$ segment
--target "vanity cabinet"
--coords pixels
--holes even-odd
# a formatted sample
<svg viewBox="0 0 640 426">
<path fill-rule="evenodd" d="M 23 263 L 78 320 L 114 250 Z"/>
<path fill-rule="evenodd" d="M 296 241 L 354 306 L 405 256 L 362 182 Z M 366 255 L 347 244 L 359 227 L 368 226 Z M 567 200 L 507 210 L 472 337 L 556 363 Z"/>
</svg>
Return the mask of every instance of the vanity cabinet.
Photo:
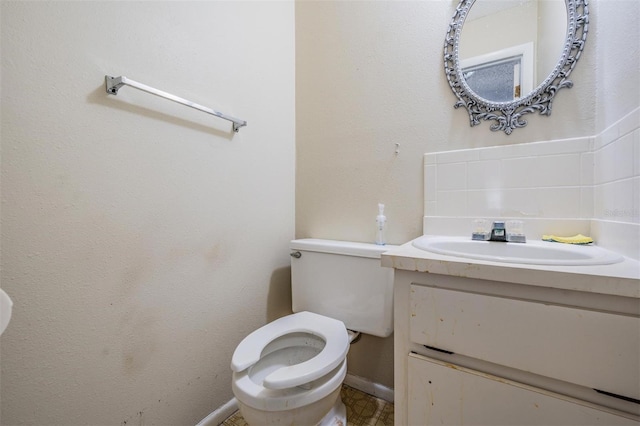
<svg viewBox="0 0 640 426">
<path fill-rule="evenodd" d="M 573 290 L 395 269 L 395 417 L 397 425 L 461 425 L 465 424 L 510 425 L 640 425 L 640 303 L 638 298 Z"/>
</svg>

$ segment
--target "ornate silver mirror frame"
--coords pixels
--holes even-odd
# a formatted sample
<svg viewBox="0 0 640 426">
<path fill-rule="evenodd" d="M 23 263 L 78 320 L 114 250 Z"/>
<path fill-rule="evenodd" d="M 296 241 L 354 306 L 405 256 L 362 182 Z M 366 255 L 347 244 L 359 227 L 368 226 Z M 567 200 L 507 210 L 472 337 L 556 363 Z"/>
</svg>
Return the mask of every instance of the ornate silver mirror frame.
<svg viewBox="0 0 640 426">
<path fill-rule="evenodd" d="M 542 115 L 550 115 L 552 103 L 557 92 L 563 88 L 571 88 L 574 84 L 568 78 L 580 57 L 586 40 L 588 29 L 588 0 L 565 0 L 567 9 L 567 18 L 568 22 L 566 37 L 560 59 L 551 73 L 543 82 L 527 95 L 509 102 L 493 102 L 478 96 L 469 86 L 464 78 L 459 56 L 459 44 L 464 22 L 471 8 L 477 0 L 461 0 L 449 26 L 444 45 L 444 64 L 446 76 L 453 91 L 459 100 L 455 103 L 454 108 L 465 107 L 468 111 L 471 127 L 476 126 L 483 120 L 492 120 L 496 122 L 489 127 L 493 131 L 503 131 L 507 134 L 511 134 L 514 129 L 526 126 L 528 122 L 523 119 L 524 115 L 538 111 Z"/>
</svg>

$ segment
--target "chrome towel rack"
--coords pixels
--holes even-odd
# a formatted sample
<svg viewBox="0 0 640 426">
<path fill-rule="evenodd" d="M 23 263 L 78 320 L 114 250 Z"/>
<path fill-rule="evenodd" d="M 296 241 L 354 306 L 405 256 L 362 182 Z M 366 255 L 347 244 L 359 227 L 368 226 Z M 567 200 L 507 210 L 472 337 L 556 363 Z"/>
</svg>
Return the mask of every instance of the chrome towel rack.
<svg viewBox="0 0 640 426">
<path fill-rule="evenodd" d="M 232 122 L 233 122 L 233 131 L 238 132 L 240 128 L 247 125 L 246 121 L 228 115 L 185 99 L 160 90 L 156 89 L 123 76 L 113 77 L 114 76 L 105 75 L 105 79 L 106 91 L 108 94 L 117 95 L 119 89 L 123 86 L 129 86 L 140 90 L 175 102 L 204 112 Z"/>
</svg>

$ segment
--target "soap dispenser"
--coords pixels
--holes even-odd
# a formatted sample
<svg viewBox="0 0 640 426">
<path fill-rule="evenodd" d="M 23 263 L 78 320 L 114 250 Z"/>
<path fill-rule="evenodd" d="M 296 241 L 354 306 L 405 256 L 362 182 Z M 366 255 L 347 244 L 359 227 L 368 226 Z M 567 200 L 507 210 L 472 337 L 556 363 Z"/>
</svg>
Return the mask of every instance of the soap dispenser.
<svg viewBox="0 0 640 426">
<path fill-rule="evenodd" d="M 384 214 L 384 204 L 378 204 L 378 214 L 376 218 L 376 236 L 375 243 L 378 245 L 385 245 L 386 243 L 385 231 L 386 223 L 386 217 Z"/>
</svg>

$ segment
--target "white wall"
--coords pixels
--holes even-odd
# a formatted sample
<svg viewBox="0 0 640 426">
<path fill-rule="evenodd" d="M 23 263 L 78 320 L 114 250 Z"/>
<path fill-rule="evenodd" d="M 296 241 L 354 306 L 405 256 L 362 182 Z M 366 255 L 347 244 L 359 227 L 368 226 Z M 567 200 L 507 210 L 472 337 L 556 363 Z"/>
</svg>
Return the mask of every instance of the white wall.
<svg viewBox="0 0 640 426">
<path fill-rule="evenodd" d="M 599 0 L 589 2 L 592 14 L 589 45 L 593 40 L 597 50 L 597 61 L 594 72 L 597 76 L 597 83 L 595 87 L 597 103 L 595 111 L 596 126 L 597 134 L 609 128 L 621 118 L 640 105 L 640 2 L 633 0 Z"/>
<path fill-rule="evenodd" d="M 136 424 L 192 425 L 232 397 L 229 365 L 232 352 L 241 338 L 267 321 L 290 311 L 288 242 L 294 235 L 294 7 L 293 2 L 2 2 L 2 287 L 15 301 L 13 318 L 2 339 L 2 424 L 63 425 L 113 425 Z M 124 86 L 116 97 L 105 94 L 104 74 L 125 76 L 247 120 L 249 125 L 234 135 L 228 122 Z"/>
<path fill-rule="evenodd" d="M 563 42 L 566 36 L 566 29 L 567 15 L 565 2 L 561 0 L 538 1 L 538 26 L 539 24 L 538 37 L 537 59 L 538 67 L 537 74 L 539 79 L 544 79 L 555 66 L 560 56 L 564 46 Z"/>
<path fill-rule="evenodd" d="M 378 201 L 387 205 L 389 243 L 403 243 L 422 234 L 423 176 L 422 157 L 424 153 L 596 136 L 639 106 L 638 57 L 638 19 L 640 3 L 635 0 L 592 0 L 589 34 L 585 49 L 571 77 L 575 84 L 572 89 L 564 89 L 556 96 L 551 117 L 527 115 L 528 126 L 508 134 L 490 132 L 488 122 L 471 129 L 466 111 L 452 108 L 456 100 L 444 76 L 442 52 L 445 34 L 458 1 L 429 0 L 425 1 L 300 1 L 296 3 L 296 236 L 365 241 L 374 240 L 376 207 Z M 392 386 L 392 338 L 351 348 L 350 367 L 352 372 Z M 378 362 L 366 368 L 372 351 L 378 352 Z M 395 155 L 396 143 L 400 144 L 399 154 Z"/>
</svg>

